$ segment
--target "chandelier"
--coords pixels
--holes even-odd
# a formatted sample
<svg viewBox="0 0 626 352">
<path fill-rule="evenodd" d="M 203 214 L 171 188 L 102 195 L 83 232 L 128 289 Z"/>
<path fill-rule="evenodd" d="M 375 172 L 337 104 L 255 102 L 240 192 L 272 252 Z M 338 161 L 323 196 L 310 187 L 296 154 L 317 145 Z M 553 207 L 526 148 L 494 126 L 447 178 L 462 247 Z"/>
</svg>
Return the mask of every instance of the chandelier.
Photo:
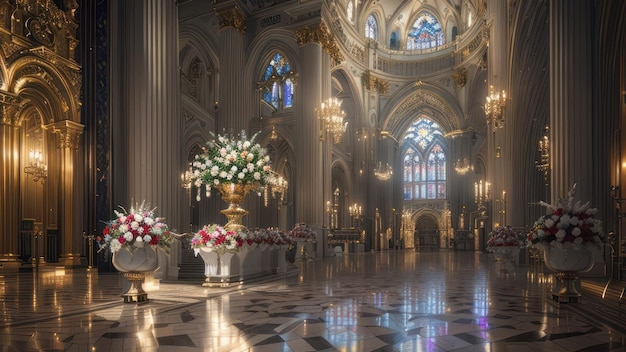
<svg viewBox="0 0 626 352">
<path fill-rule="evenodd" d="M 341 100 L 334 98 L 329 98 L 319 106 L 316 110 L 317 117 L 322 121 L 322 128 L 320 140 L 325 141 L 324 132 L 328 132 L 332 135 L 334 144 L 337 144 L 341 142 L 342 137 L 346 130 L 348 122 L 344 122 L 345 113 L 341 108 Z"/>
<path fill-rule="evenodd" d="M 463 160 L 457 160 L 457 161 L 454 165 L 454 169 L 457 174 L 464 175 L 470 171 L 473 170 L 473 167 L 469 162 L 467 158 L 463 158 Z"/>
<path fill-rule="evenodd" d="M 539 140 L 538 147 L 539 154 L 540 156 L 540 160 L 535 162 L 537 170 L 543 173 L 546 180 L 548 176 L 550 168 L 550 144 L 548 134 L 549 129 L 547 126 L 545 129 L 546 133 L 543 138 Z"/>
<path fill-rule="evenodd" d="M 479 182 L 475 182 L 475 203 L 480 205 L 487 201 L 491 199 L 490 188 L 490 182 L 487 182 L 481 179 Z"/>
<path fill-rule="evenodd" d="M 393 173 L 393 169 L 392 168 L 389 164 L 385 164 L 385 166 L 384 167 L 380 161 L 377 166 L 374 170 L 374 175 L 380 180 L 381 180 L 385 181 L 390 179 Z"/>
<path fill-rule="evenodd" d="M 268 203 L 271 193 L 271 197 L 278 200 L 278 208 L 281 208 L 285 203 L 284 199 L 288 189 L 288 183 L 286 179 L 281 175 L 274 171 L 270 171 L 270 175 L 268 180 L 268 184 L 264 190 L 264 203 L 267 208 Z"/>
<path fill-rule="evenodd" d="M 361 216 L 362 214 L 362 207 L 356 203 L 353 204 L 355 205 L 350 206 L 349 209 L 349 213 L 351 217 L 357 218 Z"/>
<path fill-rule="evenodd" d="M 492 125 L 492 131 L 494 132 L 498 129 L 504 127 L 504 117 L 503 110 L 506 105 L 506 93 L 503 89 L 501 92 L 495 92 L 492 84 L 490 87 L 489 95 L 486 97 L 485 108 L 484 106 L 487 120 L 487 123 Z"/>
<path fill-rule="evenodd" d="M 35 151 L 31 150 L 29 153 L 30 164 L 24 168 L 24 173 L 31 175 L 34 182 L 39 182 L 40 180 L 43 185 L 45 180 L 48 176 L 48 169 L 47 165 L 43 163 L 43 157 L 41 151 Z"/>
</svg>

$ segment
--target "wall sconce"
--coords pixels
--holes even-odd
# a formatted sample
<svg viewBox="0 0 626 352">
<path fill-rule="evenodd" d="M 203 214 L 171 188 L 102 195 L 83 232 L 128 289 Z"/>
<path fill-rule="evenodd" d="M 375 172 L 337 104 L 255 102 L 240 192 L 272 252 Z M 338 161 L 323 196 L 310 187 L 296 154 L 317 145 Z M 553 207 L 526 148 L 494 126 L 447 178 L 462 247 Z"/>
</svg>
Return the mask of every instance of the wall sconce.
<svg viewBox="0 0 626 352">
<path fill-rule="evenodd" d="M 492 131 L 494 132 L 498 129 L 504 127 L 504 113 L 503 111 L 506 105 L 506 101 L 507 93 L 503 90 L 500 92 L 495 92 L 493 85 L 491 84 L 489 94 L 486 98 L 485 106 L 484 107 L 488 124 L 492 125 Z"/>
<path fill-rule="evenodd" d="M 541 160 L 535 161 L 537 170 L 543 173 L 544 177 L 544 181 L 547 186 L 550 169 L 550 143 L 548 135 L 549 127 L 546 126 L 545 131 L 543 138 L 539 140 L 538 147 L 539 155 Z"/>
</svg>

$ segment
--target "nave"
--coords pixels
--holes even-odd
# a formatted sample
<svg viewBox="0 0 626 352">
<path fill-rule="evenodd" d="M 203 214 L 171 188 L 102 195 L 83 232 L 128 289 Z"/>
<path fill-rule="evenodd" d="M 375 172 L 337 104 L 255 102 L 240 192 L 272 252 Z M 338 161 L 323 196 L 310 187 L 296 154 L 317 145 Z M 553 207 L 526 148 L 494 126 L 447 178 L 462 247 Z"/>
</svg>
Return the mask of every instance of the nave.
<svg viewBox="0 0 626 352">
<path fill-rule="evenodd" d="M 607 314 L 598 314 L 603 306 L 598 294 L 585 289 L 592 281 L 584 279 L 582 303 L 558 304 L 550 298 L 554 277 L 541 263 L 503 267 L 488 255 L 476 252 L 416 252 L 412 250 L 393 251 L 352 254 L 318 260 L 296 261 L 285 274 L 278 274 L 228 287 L 201 287 L 203 277 L 197 280 L 148 282 L 144 285 L 149 294 L 149 301 L 144 303 L 122 303 L 120 274 L 114 273 L 99 273 L 85 269 L 56 269 L 52 266 L 41 266 L 37 272 L 0 275 L 2 317 L 0 351 L 345 351 L 626 351 L 626 328 L 623 319 L 601 321 Z"/>
</svg>

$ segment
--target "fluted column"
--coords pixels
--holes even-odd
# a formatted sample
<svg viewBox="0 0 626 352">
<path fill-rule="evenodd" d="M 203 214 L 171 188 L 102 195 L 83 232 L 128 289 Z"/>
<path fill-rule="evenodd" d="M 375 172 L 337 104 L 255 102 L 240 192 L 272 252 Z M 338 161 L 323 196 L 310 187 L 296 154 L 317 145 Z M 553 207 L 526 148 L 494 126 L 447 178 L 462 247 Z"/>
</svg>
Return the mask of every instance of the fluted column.
<svg viewBox="0 0 626 352">
<path fill-rule="evenodd" d="M 81 256 L 83 239 L 82 236 L 83 224 L 75 218 L 76 211 L 74 208 L 74 203 L 76 188 L 74 183 L 75 163 L 75 150 L 79 147 L 80 137 L 83 131 L 83 125 L 71 121 L 63 120 L 46 126 L 46 129 L 54 133 L 56 137 L 56 146 L 60 150 L 58 182 L 59 189 L 58 194 L 58 213 L 60 217 L 58 220 L 61 231 L 61 252 L 59 260 L 62 265 L 67 266 L 76 266 L 81 265 Z M 43 205 L 47 204 L 47 198 L 44 192 Z M 42 216 L 46 217 L 45 212 Z"/>
<path fill-rule="evenodd" d="M 246 64 L 246 18 L 236 6 L 228 9 L 216 11 L 220 22 L 220 49 L 219 53 L 220 63 L 219 77 L 220 81 L 219 89 L 218 112 L 216 122 L 216 129 L 219 134 L 225 131 L 229 133 L 238 133 L 242 130 L 246 130 L 250 136 L 253 131 L 248 131 L 250 119 L 254 116 L 254 108 L 257 102 L 254 90 L 250 89 L 250 84 L 242 74 Z"/>
<path fill-rule="evenodd" d="M 514 117 L 506 108 L 502 112 L 505 120 L 503 128 L 493 130 L 493 126 L 489 126 L 488 149 L 487 181 L 491 183 L 491 202 L 488 224 L 507 225 L 507 219 L 502 216 L 506 213 L 498 213 L 502 208 L 502 192 L 510 188 L 512 162 L 511 157 L 511 147 L 506 146 L 515 133 L 512 121 Z M 508 78 L 508 71 L 509 49 L 507 1 L 490 1 L 488 8 L 491 27 L 488 52 L 488 84 L 487 91 L 489 95 L 489 86 L 493 86 L 495 92 L 509 91 Z"/>
<path fill-rule="evenodd" d="M 566 197 L 569 189 L 576 183 L 576 199 L 592 200 L 593 167 L 592 158 L 592 101 L 591 89 L 592 85 L 591 68 L 591 35 L 593 29 L 590 23 L 593 12 L 589 1 L 581 0 L 556 0 L 550 2 L 550 39 L 550 131 L 552 172 L 551 177 L 551 200 L 553 204 L 558 197 Z"/>
<path fill-rule="evenodd" d="M 179 209 L 184 192 L 180 185 L 180 172 L 183 161 L 180 139 L 181 133 L 180 98 L 178 62 L 178 18 L 176 0 L 134 0 L 119 2 L 119 34 L 120 60 L 114 63 L 120 77 L 119 112 L 118 125 L 114 125 L 112 167 L 114 178 L 112 185 L 114 195 L 112 204 L 115 209 L 119 205 L 127 207 L 144 200 L 156 209 L 158 215 L 166 218 L 166 223 L 172 228 L 181 231 L 188 228 L 187 221 L 182 219 Z"/>
<path fill-rule="evenodd" d="M 326 27 L 316 25 L 299 30 L 297 34 L 300 47 L 301 67 L 299 72 L 300 80 L 304 84 L 299 85 L 299 105 L 300 110 L 295 125 L 295 133 L 299 139 L 295 149 L 297 165 L 297 175 L 294 186 L 296 210 L 295 222 L 305 222 L 322 237 L 318 243 L 318 253 L 325 251 L 326 234 L 323 230 L 324 226 L 330 226 L 324 221 L 325 213 L 325 201 L 332 201 L 331 194 L 331 158 L 332 138 L 327 136 L 325 143 L 320 141 L 320 122 L 317 118 L 315 110 L 323 101 L 331 97 L 330 64 L 330 57 L 325 51 L 321 39 Z"/>
<path fill-rule="evenodd" d="M 0 107 L 0 159 L 1 163 L 0 172 L 0 193 L 3 195 L 0 198 L 0 258 L 8 263 L 17 262 L 17 241 L 19 230 L 19 207 L 15 206 L 19 203 L 20 175 L 19 144 L 19 127 L 17 116 L 18 98 L 14 96 L 2 92 Z"/>
</svg>

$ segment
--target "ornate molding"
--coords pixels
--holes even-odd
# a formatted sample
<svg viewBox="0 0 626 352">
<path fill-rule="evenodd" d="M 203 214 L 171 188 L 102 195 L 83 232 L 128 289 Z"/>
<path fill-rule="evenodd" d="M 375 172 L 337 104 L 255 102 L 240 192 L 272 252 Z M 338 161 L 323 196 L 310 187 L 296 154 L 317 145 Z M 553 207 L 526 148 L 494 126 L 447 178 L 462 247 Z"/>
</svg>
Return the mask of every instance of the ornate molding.
<svg viewBox="0 0 626 352">
<path fill-rule="evenodd" d="M 242 34 L 246 34 L 247 28 L 246 19 L 244 15 L 238 7 L 236 6 L 222 11 L 216 11 L 216 15 L 219 21 L 220 29 L 231 27 L 238 31 Z"/>
<path fill-rule="evenodd" d="M 40 80 L 47 83 L 48 87 L 53 91 L 55 96 L 57 97 L 60 103 L 61 109 L 64 113 L 69 111 L 69 105 L 67 101 L 63 98 L 64 96 L 61 92 L 59 88 L 55 85 L 53 76 L 47 73 L 47 71 L 37 64 L 41 63 L 35 58 L 28 58 L 28 64 L 20 69 L 14 76 L 15 86 L 19 86 L 19 81 L 23 79 L 27 79 L 29 77 L 36 77 Z"/>
<path fill-rule="evenodd" d="M 376 77 L 372 76 L 369 70 L 367 70 L 361 75 L 362 83 L 363 87 L 368 90 L 377 92 L 384 95 L 389 93 L 389 83 L 386 81 Z"/>
<path fill-rule="evenodd" d="M 344 59 L 335 37 L 330 31 L 324 22 L 322 20 L 320 23 L 306 26 L 296 31 L 296 38 L 300 47 L 311 43 L 319 43 L 330 56 L 334 64 L 340 64 Z"/>
<path fill-rule="evenodd" d="M 429 93 L 423 90 L 420 90 L 410 96 L 400 104 L 400 106 L 395 111 L 391 120 L 394 125 L 403 120 L 409 117 L 415 108 L 421 105 L 426 105 L 431 107 L 442 114 L 445 118 L 450 127 L 456 126 L 455 125 L 451 118 L 451 112 L 447 105 L 436 96 Z"/>
<path fill-rule="evenodd" d="M 72 121 L 66 120 L 62 120 L 45 126 L 50 130 L 57 136 L 57 143 L 59 149 L 72 149 L 77 150 L 80 145 L 80 137 L 84 129 L 84 125 Z"/>
</svg>

